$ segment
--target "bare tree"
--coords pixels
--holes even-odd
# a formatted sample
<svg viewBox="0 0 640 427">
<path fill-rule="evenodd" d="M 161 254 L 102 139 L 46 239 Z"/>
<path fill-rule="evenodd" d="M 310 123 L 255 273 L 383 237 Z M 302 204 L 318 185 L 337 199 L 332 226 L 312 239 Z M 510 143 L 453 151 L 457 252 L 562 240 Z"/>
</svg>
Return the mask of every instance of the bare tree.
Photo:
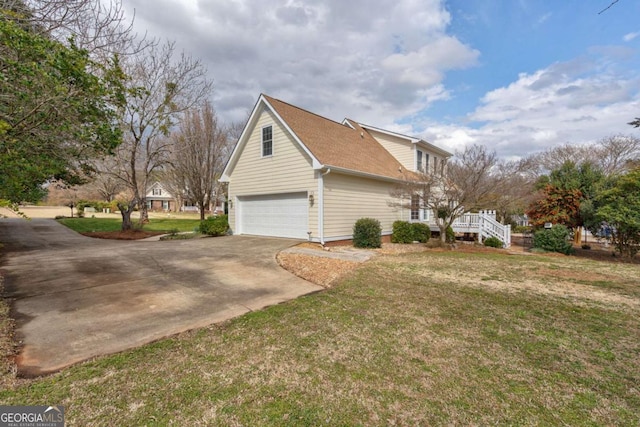
<svg viewBox="0 0 640 427">
<path fill-rule="evenodd" d="M 176 57 L 174 43 L 168 42 L 161 45 L 154 44 L 147 49 L 127 59 L 124 64 L 125 72 L 130 78 L 127 90 L 127 102 L 122 115 L 123 141 L 116 151 L 117 166 L 114 172 L 125 184 L 131 195 L 129 201 L 117 203 L 123 219 L 122 230 L 132 229 L 131 214 L 137 205 L 141 209 L 140 223 L 148 220 L 146 201 L 146 192 L 150 182 L 150 177 L 168 163 L 171 150 L 171 141 L 167 137 L 172 127 L 176 125 L 183 113 L 197 105 L 211 92 L 212 83 L 206 78 L 206 70 L 199 60 L 195 60 L 183 53 Z"/>
<path fill-rule="evenodd" d="M 220 197 L 222 188 L 218 180 L 230 154 L 230 143 L 225 129 L 219 122 L 215 112 L 210 102 L 205 102 L 201 108 L 191 110 L 186 112 L 178 130 L 172 137 L 173 141 L 171 160 L 170 165 L 164 175 L 172 191 L 176 194 L 197 204 L 200 211 L 201 221 L 205 216 L 205 211 L 215 208 Z"/>
<path fill-rule="evenodd" d="M 527 158 L 531 163 L 537 163 L 539 169 L 538 174 L 547 174 L 554 170 L 558 169 L 564 164 L 569 161 L 575 164 L 591 163 L 593 164 L 597 163 L 597 156 L 593 146 L 588 144 L 584 145 L 577 145 L 567 143 L 551 148 L 543 152 L 532 155 Z"/>
<path fill-rule="evenodd" d="M 595 145 L 595 151 L 597 160 L 595 163 L 602 171 L 606 176 L 620 175 L 629 171 L 632 167 L 640 158 L 640 138 L 629 135 L 613 135 L 602 139 Z"/>
<path fill-rule="evenodd" d="M 534 188 L 538 177 L 537 170 L 537 166 L 526 159 L 525 160 L 502 162 L 498 163 L 493 174 L 494 178 L 497 177 L 496 182 L 501 185 L 496 185 L 496 195 L 495 202 L 492 206 L 496 209 L 497 218 L 501 223 L 507 223 L 512 214 L 523 214 L 531 202 L 535 193 Z"/>
<path fill-rule="evenodd" d="M 82 49 L 86 49 L 94 60 L 102 61 L 114 54 L 130 53 L 137 52 L 145 48 L 152 41 L 146 41 L 144 37 L 138 37 L 133 30 L 133 20 L 126 17 L 120 0 L 0 0 L 3 8 L 20 12 L 19 18 L 24 24 L 41 33 L 64 43 L 72 41 L 74 45 Z"/>
<path fill-rule="evenodd" d="M 392 195 L 396 200 L 390 205 L 411 209 L 425 209 L 433 212 L 436 223 L 440 231 L 441 242 L 446 242 L 446 231 L 453 223 L 459 217 L 467 211 L 483 207 L 495 203 L 502 184 L 500 176 L 494 173 L 498 160 L 495 152 L 488 152 L 484 146 L 473 145 L 468 147 L 462 152 L 457 154 L 453 161 L 441 166 L 440 170 L 423 173 L 415 173 L 402 184 L 392 191 Z"/>
</svg>

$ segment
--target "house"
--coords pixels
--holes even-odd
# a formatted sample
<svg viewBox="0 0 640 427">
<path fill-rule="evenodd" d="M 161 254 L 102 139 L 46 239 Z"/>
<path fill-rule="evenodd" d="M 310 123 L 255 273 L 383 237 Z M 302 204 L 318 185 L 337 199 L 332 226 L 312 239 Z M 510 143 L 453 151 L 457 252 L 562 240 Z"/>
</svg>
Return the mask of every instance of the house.
<svg viewBox="0 0 640 427">
<path fill-rule="evenodd" d="M 426 214 L 417 209 L 390 207 L 392 190 L 418 170 L 437 170 L 450 158 L 450 153 L 421 139 L 388 131 L 347 119 L 340 123 L 262 94 L 258 100 L 225 168 L 221 180 L 228 183 L 229 207 L 229 222 L 233 233 L 305 239 L 322 243 L 352 239 L 353 224 L 361 217 L 372 217 L 380 220 L 383 235 L 391 235 L 394 220 L 427 220 Z"/>
<path fill-rule="evenodd" d="M 164 186 L 159 182 L 156 181 L 147 191 L 146 198 L 147 209 L 150 211 L 163 211 L 167 212 L 176 210 L 177 204 L 176 200 L 170 192 L 166 190 Z"/>
</svg>

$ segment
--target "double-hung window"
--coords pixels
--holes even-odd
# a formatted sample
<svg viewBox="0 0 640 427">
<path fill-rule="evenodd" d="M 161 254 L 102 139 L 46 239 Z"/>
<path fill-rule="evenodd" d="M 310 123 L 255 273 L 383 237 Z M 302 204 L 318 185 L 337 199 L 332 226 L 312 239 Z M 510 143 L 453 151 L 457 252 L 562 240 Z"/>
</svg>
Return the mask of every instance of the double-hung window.
<svg viewBox="0 0 640 427">
<path fill-rule="evenodd" d="M 420 196 L 418 195 L 412 195 L 411 200 L 411 220 L 414 221 L 419 221 L 420 219 Z"/>
<path fill-rule="evenodd" d="M 155 196 L 160 196 L 162 193 L 161 189 L 159 188 L 153 188 L 152 193 Z"/>
<path fill-rule="evenodd" d="M 418 172 L 423 171 L 423 152 L 419 150 L 417 150 L 416 169 Z"/>
<path fill-rule="evenodd" d="M 273 153 L 273 137 L 272 126 L 267 126 L 262 129 L 262 157 L 271 156 Z"/>
</svg>

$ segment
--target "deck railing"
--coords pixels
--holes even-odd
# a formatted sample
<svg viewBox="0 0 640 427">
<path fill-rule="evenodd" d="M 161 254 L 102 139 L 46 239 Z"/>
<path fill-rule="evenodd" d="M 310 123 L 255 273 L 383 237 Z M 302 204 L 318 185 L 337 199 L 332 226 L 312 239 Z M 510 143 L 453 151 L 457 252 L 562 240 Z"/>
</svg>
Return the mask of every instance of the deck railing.
<svg viewBox="0 0 640 427">
<path fill-rule="evenodd" d="M 486 210 L 475 213 L 466 213 L 456 219 L 452 225 L 453 231 L 457 233 L 477 233 L 481 240 L 491 237 L 495 237 L 502 241 L 505 248 L 511 246 L 511 226 L 502 224 L 496 220 L 495 211 Z M 430 228 L 435 231 L 439 231 L 435 221 L 430 221 Z"/>
</svg>

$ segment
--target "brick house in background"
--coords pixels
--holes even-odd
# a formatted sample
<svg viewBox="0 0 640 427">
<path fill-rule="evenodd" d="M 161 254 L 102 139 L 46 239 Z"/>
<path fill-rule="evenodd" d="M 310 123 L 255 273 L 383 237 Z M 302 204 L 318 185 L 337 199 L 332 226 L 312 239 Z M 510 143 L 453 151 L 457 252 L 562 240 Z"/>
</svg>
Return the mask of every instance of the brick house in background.
<svg viewBox="0 0 640 427">
<path fill-rule="evenodd" d="M 146 196 L 147 209 L 150 211 L 159 212 L 175 212 L 177 209 L 177 201 L 170 192 L 163 187 L 161 183 L 156 181 L 148 190 Z"/>
</svg>

